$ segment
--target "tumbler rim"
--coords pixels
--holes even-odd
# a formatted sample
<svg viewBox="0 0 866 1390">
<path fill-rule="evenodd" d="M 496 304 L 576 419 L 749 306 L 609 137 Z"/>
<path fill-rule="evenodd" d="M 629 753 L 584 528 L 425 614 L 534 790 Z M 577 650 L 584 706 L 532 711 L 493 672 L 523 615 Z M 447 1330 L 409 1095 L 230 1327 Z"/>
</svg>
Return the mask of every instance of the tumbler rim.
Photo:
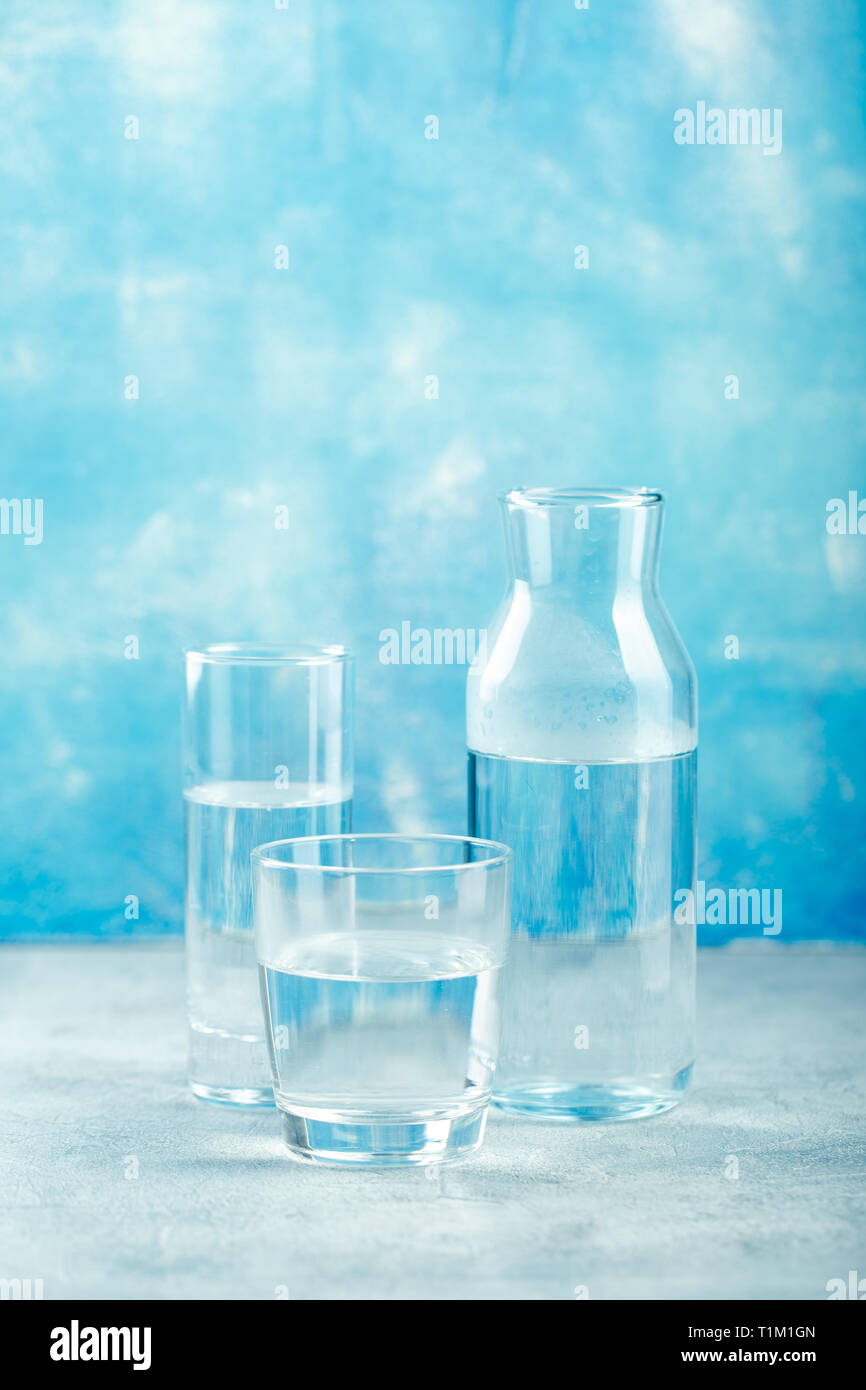
<svg viewBox="0 0 866 1390">
<path fill-rule="evenodd" d="M 511 848 L 501 843 L 477 837 L 435 833 L 413 834 L 394 832 L 348 832 L 341 834 L 287 837 L 252 848 L 251 860 L 264 867 L 332 874 L 397 875 L 441 873 L 452 873 L 472 868 L 487 869 L 508 865 L 514 857 Z M 446 864 L 415 865 L 402 867 L 306 863 L 274 858 L 268 852 L 285 845 L 297 844 L 351 842 L 370 840 L 411 843 L 448 843 L 480 847 L 493 851 L 487 858 L 468 861 L 457 861 Z"/>
<path fill-rule="evenodd" d="M 210 644 L 185 650 L 185 659 L 210 664 L 243 665 L 291 665 L 296 666 L 334 664 L 352 661 L 353 655 L 341 644 L 318 646 L 303 644 L 283 644 L 243 641 Z"/>
<path fill-rule="evenodd" d="M 622 508 L 636 508 L 660 505 L 664 499 L 663 493 L 657 488 L 629 487 L 569 487 L 559 488 L 537 487 L 520 487 L 500 493 L 499 500 L 509 505 L 527 508 L 582 505 L 599 507 Z"/>
</svg>

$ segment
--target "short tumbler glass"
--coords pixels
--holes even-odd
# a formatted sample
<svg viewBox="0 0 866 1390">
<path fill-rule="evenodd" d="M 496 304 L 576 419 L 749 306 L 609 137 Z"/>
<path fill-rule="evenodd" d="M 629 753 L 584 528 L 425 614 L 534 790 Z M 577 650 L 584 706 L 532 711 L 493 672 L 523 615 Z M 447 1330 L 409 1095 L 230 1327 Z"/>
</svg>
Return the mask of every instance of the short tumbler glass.
<svg viewBox="0 0 866 1390">
<path fill-rule="evenodd" d="M 276 1101 L 289 1151 L 300 1159 L 363 1165 L 427 1164 L 456 1159 L 475 1150 L 482 1141 L 498 1048 L 500 978 L 507 951 L 510 925 L 511 851 L 503 845 L 478 839 L 440 835 L 360 834 L 294 838 L 260 846 L 252 851 L 256 950 Z"/>
</svg>

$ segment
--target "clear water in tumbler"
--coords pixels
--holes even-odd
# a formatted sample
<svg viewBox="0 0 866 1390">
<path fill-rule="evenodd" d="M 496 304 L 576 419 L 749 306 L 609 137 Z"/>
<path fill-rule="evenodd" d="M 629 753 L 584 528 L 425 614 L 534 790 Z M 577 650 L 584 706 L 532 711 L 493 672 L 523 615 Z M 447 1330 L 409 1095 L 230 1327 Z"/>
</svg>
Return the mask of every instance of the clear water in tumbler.
<svg viewBox="0 0 866 1390">
<path fill-rule="evenodd" d="M 435 1145 L 437 1120 L 453 1136 L 456 1120 L 464 1145 L 471 1126 L 473 1143 L 480 1143 L 490 1094 L 499 1029 L 498 984 L 501 963 L 486 945 L 468 940 L 394 930 L 387 922 L 381 927 L 319 936 L 295 943 L 280 960 L 260 966 L 262 997 L 269 1022 L 276 1101 L 297 1131 L 315 1135 L 317 1157 L 350 1158 L 357 1149 L 377 1150 L 381 1162 L 392 1145 L 401 1161 L 423 1161 L 438 1153 Z"/>
<path fill-rule="evenodd" d="M 694 1055 L 695 928 L 674 919 L 677 890 L 693 888 L 695 867 L 694 807 L 697 753 L 643 760 L 578 764 L 469 754 L 471 834 L 509 843 L 515 853 L 511 948 L 504 976 L 502 1036 L 494 1100 L 509 1110 L 572 1119 L 634 1118 L 660 1113 L 678 1102 L 689 1081 Z"/>
<path fill-rule="evenodd" d="M 335 787 L 313 783 L 295 783 L 277 788 L 272 782 L 228 781 L 192 787 L 184 791 L 187 856 L 186 939 L 189 1018 L 189 1074 L 192 1091 L 206 1098 L 273 1104 L 272 1085 L 259 998 L 253 933 L 250 852 L 255 846 L 280 838 L 345 832 L 348 827 L 350 801 Z"/>
</svg>

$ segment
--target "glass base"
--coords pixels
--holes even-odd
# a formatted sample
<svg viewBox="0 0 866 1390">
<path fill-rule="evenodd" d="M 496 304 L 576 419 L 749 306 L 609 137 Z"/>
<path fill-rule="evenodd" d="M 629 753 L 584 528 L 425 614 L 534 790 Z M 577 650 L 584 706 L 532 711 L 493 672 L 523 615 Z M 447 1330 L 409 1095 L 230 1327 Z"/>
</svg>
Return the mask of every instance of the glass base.
<svg viewBox="0 0 866 1390">
<path fill-rule="evenodd" d="M 264 1037 L 260 1035 L 237 1033 L 215 1028 L 197 1020 L 190 1020 L 188 1037 L 188 1082 L 193 1094 L 202 1099 L 217 1103 L 241 1106 L 274 1106 L 274 1099 L 270 1069 Z"/>
<path fill-rule="evenodd" d="M 612 1122 L 642 1119 L 662 1114 L 680 1104 L 692 1077 L 693 1063 L 679 1071 L 667 1087 L 632 1083 L 626 1081 L 600 1085 L 573 1086 L 563 1083 L 538 1081 L 525 1083 L 494 1093 L 493 1103 L 503 1111 L 548 1121 L 581 1122 Z"/>
<path fill-rule="evenodd" d="M 273 1107 L 275 1103 L 272 1087 L 247 1087 L 215 1086 L 195 1081 L 190 1078 L 189 1085 L 192 1093 L 201 1099 L 216 1103 L 239 1106 L 266 1106 Z"/>
<path fill-rule="evenodd" d="M 486 1123 L 487 1103 L 467 1111 L 438 1113 L 434 1111 L 415 1116 L 355 1115 L 333 1111 L 289 1110 L 281 1108 L 283 1138 L 292 1157 L 302 1161 L 343 1166 L 417 1166 L 457 1161 L 476 1151 L 482 1143 Z"/>
</svg>

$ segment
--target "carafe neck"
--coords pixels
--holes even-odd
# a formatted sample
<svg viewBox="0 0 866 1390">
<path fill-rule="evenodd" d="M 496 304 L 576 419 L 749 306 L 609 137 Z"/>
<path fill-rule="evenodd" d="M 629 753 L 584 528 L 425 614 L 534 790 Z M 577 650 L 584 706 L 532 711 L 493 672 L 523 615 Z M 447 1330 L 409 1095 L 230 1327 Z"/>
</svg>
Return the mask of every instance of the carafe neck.
<svg viewBox="0 0 866 1390">
<path fill-rule="evenodd" d="M 528 587 L 539 602 L 573 602 L 583 608 L 612 605 L 617 598 L 655 592 L 663 506 L 662 494 L 646 489 L 518 489 L 501 497 L 510 575 L 515 584 Z"/>
</svg>

